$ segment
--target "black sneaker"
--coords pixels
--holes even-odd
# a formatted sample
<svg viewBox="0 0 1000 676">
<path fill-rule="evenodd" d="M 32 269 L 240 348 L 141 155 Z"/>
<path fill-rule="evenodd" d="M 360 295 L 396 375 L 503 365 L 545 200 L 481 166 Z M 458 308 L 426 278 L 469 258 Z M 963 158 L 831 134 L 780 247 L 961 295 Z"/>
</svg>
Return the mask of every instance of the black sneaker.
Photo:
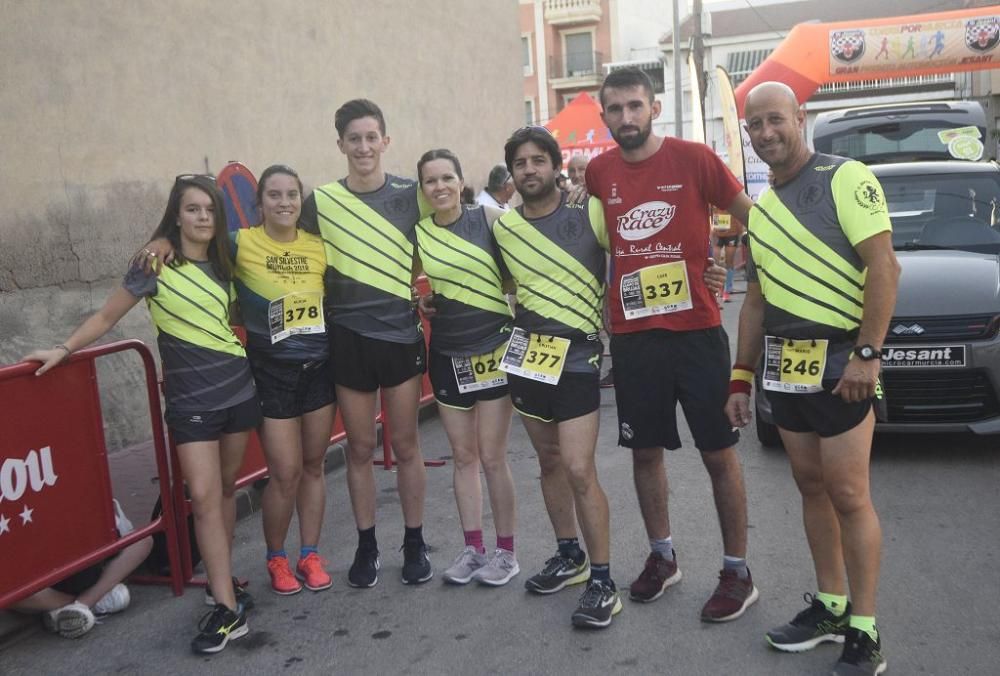
<svg viewBox="0 0 1000 676">
<path fill-rule="evenodd" d="M 198 625 L 199 633 L 191 642 L 192 650 L 196 653 L 212 654 L 222 651 L 230 640 L 245 636 L 248 632 L 245 610 L 239 605 L 235 613 L 222 604 L 218 604 L 210 611 L 204 615 Z"/>
<path fill-rule="evenodd" d="M 427 555 L 427 546 L 423 541 L 412 543 L 404 543 L 400 550 L 404 552 L 404 563 L 402 569 L 402 582 L 409 585 L 414 584 L 419 584 L 429 581 L 433 576 L 431 563 Z"/>
<path fill-rule="evenodd" d="M 241 585 L 237 578 L 233 576 L 232 580 L 235 598 L 237 604 L 242 605 L 245 611 L 253 609 L 255 602 L 253 597 L 247 590 L 245 586 Z M 209 587 L 206 587 L 204 602 L 206 606 L 214 607 L 216 603 Z"/>
<path fill-rule="evenodd" d="M 809 607 L 797 614 L 792 621 L 767 632 L 766 639 L 769 644 L 776 649 L 788 652 L 800 652 L 812 649 L 824 642 L 843 643 L 844 633 L 847 628 L 850 614 L 850 604 L 848 603 L 844 613 L 838 616 L 829 611 L 824 604 L 810 593 L 805 593 L 804 598 Z"/>
<path fill-rule="evenodd" d="M 570 585 L 586 582 L 590 577 L 590 571 L 589 558 L 585 555 L 583 561 L 577 564 L 573 559 L 557 555 L 547 560 L 541 572 L 528 579 L 525 583 L 526 590 L 539 594 L 549 594 L 557 592 Z"/>
<path fill-rule="evenodd" d="M 831 676 L 873 676 L 884 673 L 887 669 L 887 662 L 881 652 L 881 640 L 872 640 L 867 632 L 849 626 L 845 633 L 845 641 L 843 653 L 831 672 Z"/>
<path fill-rule="evenodd" d="M 348 574 L 348 581 L 350 586 L 360 588 L 369 588 L 375 586 L 378 581 L 378 572 L 380 568 L 380 559 L 378 549 L 358 547 L 356 551 L 355 557 Z"/>
<path fill-rule="evenodd" d="M 581 597 L 578 607 L 572 616 L 572 622 L 574 626 L 588 628 L 603 628 L 609 626 L 613 616 L 622 611 L 622 604 L 613 581 L 604 581 L 591 579 L 584 593 Z"/>
</svg>

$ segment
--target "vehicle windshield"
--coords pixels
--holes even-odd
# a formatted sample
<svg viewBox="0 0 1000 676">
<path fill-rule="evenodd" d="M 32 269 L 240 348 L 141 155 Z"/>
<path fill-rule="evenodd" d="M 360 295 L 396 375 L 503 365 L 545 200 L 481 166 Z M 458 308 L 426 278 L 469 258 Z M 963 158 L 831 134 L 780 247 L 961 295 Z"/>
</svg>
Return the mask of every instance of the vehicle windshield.
<svg viewBox="0 0 1000 676">
<path fill-rule="evenodd" d="M 946 174 L 916 174 L 878 177 L 884 190 L 893 227 L 893 245 L 896 250 L 941 248 L 958 249 L 989 253 L 1000 253 L 1000 174 L 966 173 Z"/>
<path fill-rule="evenodd" d="M 961 159 L 978 160 L 979 156 L 974 152 L 970 155 L 961 154 L 949 144 L 958 125 L 954 121 L 946 119 L 935 120 L 921 118 L 905 120 L 881 120 L 865 125 L 852 126 L 840 125 L 821 133 L 819 129 L 813 139 L 815 149 L 820 152 L 859 159 L 867 164 L 893 162 L 947 160 Z M 981 132 L 974 125 L 962 128 L 975 139 L 981 139 Z M 982 155 L 982 143 L 973 143 Z"/>
</svg>

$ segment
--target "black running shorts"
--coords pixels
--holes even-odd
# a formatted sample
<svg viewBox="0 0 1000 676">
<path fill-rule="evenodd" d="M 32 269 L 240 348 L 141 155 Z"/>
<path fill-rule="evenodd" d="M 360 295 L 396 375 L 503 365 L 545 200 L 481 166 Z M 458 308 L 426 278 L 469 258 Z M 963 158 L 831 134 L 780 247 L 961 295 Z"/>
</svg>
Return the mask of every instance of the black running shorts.
<svg viewBox="0 0 1000 676">
<path fill-rule="evenodd" d="M 261 421 L 261 408 L 259 399 L 256 394 L 245 401 L 225 409 L 203 412 L 179 411 L 167 410 L 164 417 L 176 445 L 187 443 L 218 440 L 222 435 L 246 431 L 257 427 Z"/>
<path fill-rule="evenodd" d="M 610 342 L 619 426 L 619 445 L 634 449 L 661 447 L 676 449 L 681 447 L 676 418 L 677 402 L 681 405 L 696 446 L 702 452 L 721 450 L 734 445 L 739 437 L 724 414 L 731 370 L 728 338 L 724 329 L 720 326 L 707 329 L 676 332 L 659 329 L 613 335 Z"/>
<path fill-rule="evenodd" d="M 847 403 L 839 396 L 831 393 L 838 380 L 823 380 L 824 391 L 807 394 L 796 394 L 767 391 L 766 396 L 771 406 L 774 424 L 788 431 L 802 433 L 814 432 L 824 438 L 836 436 L 852 429 L 864 420 L 872 406 L 873 400 L 869 399 L 861 402 Z"/>
<path fill-rule="evenodd" d="M 562 422 L 586 415 L 598 409 L 600 405 L 599 372 L 589 373 L 563 372 L 557 385 L 546 384 L 530 379 L 508 374 L 508 386 L 514 408 L 522 415 L 548 422 Z"/>
<path fill-rule="evenodd" d="M 345 328 L 334 325 L 329 328 L 331 351 L 334 366 L 333 380 L 336 385 L 363 392 L 374 392 L 380 387 L 395 387 L 426 371 L 426 347 L 423 340 L 410 344 L 393 342 L 367 337 Z"/>
<path fill-rule="evenodd" d="M 429 376 L 435 398 L 438 403 L 447 407 L 470 411 L 478 401 L 489 401 L 508 396 L 508 386 L 504 384 L 493 387 L 460 393 L 452 358 L 431 349 L 429 353 Z"/>
<path fill-rule="evenodd" d="M 249 352 L 248 357 L 260 400 L 263 417 L 275 419 L 291 419 L 322 408 L 336 401 L 335 396 L 329 360 L 302 362 L 276 360 L 267 356 Z"/>
</svg>

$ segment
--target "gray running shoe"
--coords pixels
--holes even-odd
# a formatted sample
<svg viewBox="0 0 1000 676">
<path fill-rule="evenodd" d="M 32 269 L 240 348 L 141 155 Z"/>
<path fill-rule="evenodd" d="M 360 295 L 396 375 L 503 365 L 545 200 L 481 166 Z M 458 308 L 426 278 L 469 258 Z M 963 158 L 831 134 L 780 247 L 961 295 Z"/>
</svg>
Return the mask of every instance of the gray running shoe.
<svg viewBox="0 0 1000 676">
<path fill-rule="evenodd" d="M 842 654 L 829 676 L 876 676 L 883 673 L 887 670 L 887 662 L 881 650 L 881 640 L 872 640 L 866 632 L 849 626 L 845 632 L 845 641 Z"/>
<path fill-rule="evenodd" d="M 835 615 L 827 609 L 824 603 L 809 593 L 805 593 L 804 597 L 809 606 L 798 614 L 788 623 L 771 630 L 766 635 L 766 641 L 775 649 L 787 652 L 800 652 L 812 649 L 824 642 L 843 643 L 851 612 L 851 607 L 849 601 L 841 615 Z"/>
<path fill-rule="evenodd" d="M 502 549 L 497 549 L 486 565 L 475 572 L 474 577 L 481 584 L 492 586 L 500 586 L 504 585 L 520 572 L 519 565 L 513 552 Z"/>
<path fill-rule="evenodd" d="M 443 578 L 446 583 L 463 585 L 469 583 L 480 569 L 488 563 L 485 554 L 480 554 L 473 546 L 466 546 L 454 561 L 450 567 L 444 571 Z"/>
</svg>

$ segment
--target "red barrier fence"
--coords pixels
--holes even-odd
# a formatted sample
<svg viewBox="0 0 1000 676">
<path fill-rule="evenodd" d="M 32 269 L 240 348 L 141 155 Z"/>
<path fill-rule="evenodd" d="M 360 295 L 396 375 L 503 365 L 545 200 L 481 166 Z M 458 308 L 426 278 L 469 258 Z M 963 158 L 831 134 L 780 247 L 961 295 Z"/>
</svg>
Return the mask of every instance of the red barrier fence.
<svg viewBox="0 0 1000 676">
<path fill-rule="evenodd" d="M 170 583 L 175 594 L 181 595 L 184 581 L 178 573 L 180 561 L 173 516 L 173 504 L 167 479 L 170 475 L 162 422 L 155 366 L 151 353 L 140 340 L 126 340 L 79 351 L 60 366 L 40 377 L 34 376 L 38 363 L 22 363 L 0 368 L 0 608 L 6 607 L 161 530 L 166 534 L 172 577 L 153 579 Z M 95 361 L 98 357 L 128 350 L 137 351 L 143 363 L 158 475 L 162 478 L 159 488 L 165 515 L 121 538 L 117 536 Z"/>
<path fill-rule="evenodd" d="M 166 447 L 155 364 L 147 347 L 139 340 L 127 340 L 79 351 L 60 366 L 41 377 L 34 376 L 38 363 L 22 363 L 0 368 L 0 530 L 0 609 L 111 555 L 154 532 L 165 531 L 172 574 L 169 578 L 142 576 L 143 582 L 169 582 L 175 594 L 182 594 L 184 584 L 205 584 L 194 578 L 188 519 L 192 507 L 185 495 L 179 460 L 172 442 Z M 103 355 L 134 349 L 143 359 L 163 515 L 119 540 L 115 528 L 111 485 L 94 360 Z M 244 461 L 237 479 L 238 489 L 268 476 L 266 463 L 256 432 L 250 436 Z M 381 424 L 383 457 L 374 462 L 389 471 L 393 466 L 390 425 L 382 404 L 373 424 Z M 420 407 L 434 401 L 428 375 L 423 375 Z M 337 416 L 330 443 L 342 441 L 346 436 L 341 418 Z M 425 276 L 415 283 L 420 293 L 430 292 Z M 425 341 L 429 344 L 430 324 L 422 318 Z M 443 460 L 428 460 L 426 466 L 445 466 Z M 58 415 L 58 424 L 50 424 L 53 417 Z"/>
</svg>

